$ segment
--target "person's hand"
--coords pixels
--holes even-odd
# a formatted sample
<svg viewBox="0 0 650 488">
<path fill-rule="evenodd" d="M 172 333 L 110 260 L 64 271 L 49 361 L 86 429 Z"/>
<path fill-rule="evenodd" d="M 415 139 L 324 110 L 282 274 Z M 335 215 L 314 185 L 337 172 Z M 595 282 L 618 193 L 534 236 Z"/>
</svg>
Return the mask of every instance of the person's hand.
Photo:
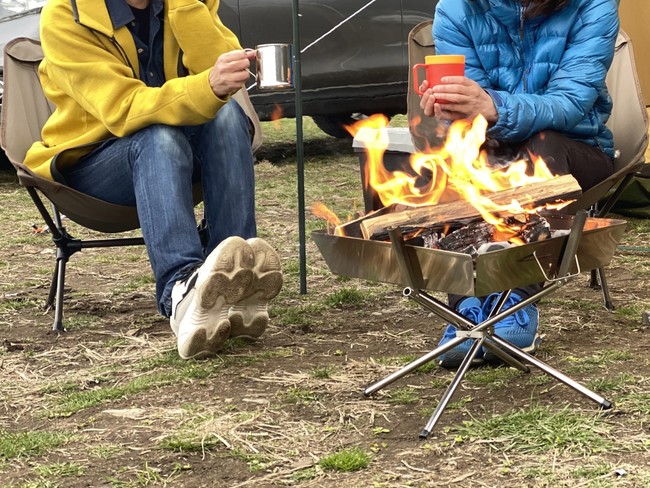
<svg viewBox="0 0 650 488">
<path fill-rule="evenodd" d="M 492 99 L 488 93 L 474 81 L 462 76 L 450 76 L 442 78 L 442 84 L 429 88 L 425 79 L 420 87 L 420 91 L 424 93 L 421 99 L 420 105 L 426 115 L 445 120 L 454 120 L 466 118 L 472 119 L 481 113 L 490 124 L 497 121 L 498 115 Z M 448 103 L 438 103 L 439 98 L 443 99 Z"/>
<path fill-rule="evenodd" d="M 255 59 L 256 53 L 254 50 L 237 50 L 225 53 L 219 56 L 219 57 L 210 71 L 209 76 L 210 86 L 217 97 L 224 98 L 233 94 L 240 90 L 251 75 L 249 70 L 250 66 L 250 60 Z"/>
</svg>

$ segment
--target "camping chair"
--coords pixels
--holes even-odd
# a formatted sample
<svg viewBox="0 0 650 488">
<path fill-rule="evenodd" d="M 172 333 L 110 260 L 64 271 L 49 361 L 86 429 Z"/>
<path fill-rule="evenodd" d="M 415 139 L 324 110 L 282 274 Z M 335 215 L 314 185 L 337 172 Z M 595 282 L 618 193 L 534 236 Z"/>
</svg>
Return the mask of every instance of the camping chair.
<svg viewBox="0 0 650 488">
<path fill-rule="evenodd" d="M 92 240 L 75 238 L 68 234 L 62 220 L 62 215 L 86 228 L 105 233 L 116 233 L 138 229 L 139 223 L 135 207 L 128 207 L 107 203 L 35 174 L 23 164 L 25 154 L 34 141 L 40 139 L 41 128 L 54 110 L 42 91 L 38 74 L 38 66 L 44 55 L 39 42 L 31 39 L 19 38 L 9 42 L 4 49 L 4 92 L 0 128 L 0 142 L 9 160 L 16 170 L 20 184 L 25 187 L 49 230 L 56 248 L 56 260 L 45 308 L 50 309 L 54 304 L 54 318 L 52 330 L 63 331 L 63 305 L 66 264 L 73 254 L 85 248 L 141 245 L 145 243 L 141 237 Z M 52 203 L 50 213 L 38 192 Z"/>
<path fill-rule="evenodd" d="M 648 117 L 635 64 L 632 42 L 625 32 L 621 30 L 617 38 L 614 59 L 608 73 L 606 82 L 613 101 L 613 111 L 606 125 L 613 131 L 616 154 L 614 174 L 586 192 L 565 210 L 571 213 L 584 208 L 589 208 L 592 215 L 596 217 L 604 217 L 610 212 L 625 190 L 635 177 L 640 177 L 645 169 L 645 152 L 648 146 Z M 614 309 L 603 267 L 591 271 L 590 286 L 596 288 L 600 282 L 604 305 L 609 311 Z"/>
<path fill-rule="evenodd" d="M 40 139 L 42 127 L 54 109 L 44 95 L 38 75 L 38 66 L 44 55 L 39 41 L 26 38 L 17 38 L 6 44 L 4 52 L 4 91 L 0 127 L 0 144 L 17 173 L 20 184 L 25 187 L 50 231 L 56 250 L 56 261 L 45 308 L 50 309 L 54 304 L 54 318 L 52 330 L 63 331 L 63 306 L 66 264 L 71 256 L 82 249 L 90 248 L 143 245 L 143 237 L 98 239 L 79 239 L 69 235 L 62 222 L 62 215 L 85 228 L 104 233 L 118 233 L 138 229 L 139 223 L 136 208 L 112 204 L 89 196 L 57 182 L 51 181 L 35 174 L 23 164 L 25 154 L 35 140 Z M 251 138 L 254 151 L 262 144 L 262 134 L 259 121 L 244 89 L 234 96 L 251 119 Z M 202 198 L 199 184 L 194 187 L 194 202 L 199 203 Z M 50 201 L 52 210 L 50 214 L 40 194 Z"/>
<path fill-rule="evenodd" d="M 616 42 L 615 55 L 607 76 L 606 82 L 613 101 L 613 111 L 607 123 L 614 135 L 616 154 L 614 174 L 594 187 L 583 193 L 578 199 L 563 210 L 564 213 L 573 214 L 582 209 L 589 209 L 592 216 L 603 217 L 610 211 L 622 193 L 634 177 L 638 175 L 644 165 L 644 154 L 648 144 L 648 118 L 635 65 L 631 40 L 624 31 L 620 30 Z M 407 98 L 408 118 L 413 146 L 419 151 L 424 151 L 438 143 L 435 136 L 436 124 L 433 119 L 424 115 L 419 105 L 420 97 L 413 89 L 410 78 Z M 408 38 L 409 64 L 412 66 L 423 61 L 425 56 L 436 53 L 432 33 L 432 20 L 417 24 L 411 31 Z M 595 288 L 599 281 L 606 309 L 612 310 L 613 306 L 603 268 L 593 269 L 590 285 Z"/>
</svg>

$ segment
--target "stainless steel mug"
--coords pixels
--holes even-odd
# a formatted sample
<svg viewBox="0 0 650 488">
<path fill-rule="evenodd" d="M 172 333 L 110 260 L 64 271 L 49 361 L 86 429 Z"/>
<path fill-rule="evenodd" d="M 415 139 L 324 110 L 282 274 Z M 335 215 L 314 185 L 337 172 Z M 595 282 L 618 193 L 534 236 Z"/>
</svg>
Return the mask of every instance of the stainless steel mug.
<svg viewBox="0 0 650 488">
<path fill-rule="evenodd" d="M 256 46 L 256 78 L 258 90 L 280 90 L 293 88 L 293 67 L 292 44 L 278 43 L 273 44 L 265 44 Z"/>
</svg>

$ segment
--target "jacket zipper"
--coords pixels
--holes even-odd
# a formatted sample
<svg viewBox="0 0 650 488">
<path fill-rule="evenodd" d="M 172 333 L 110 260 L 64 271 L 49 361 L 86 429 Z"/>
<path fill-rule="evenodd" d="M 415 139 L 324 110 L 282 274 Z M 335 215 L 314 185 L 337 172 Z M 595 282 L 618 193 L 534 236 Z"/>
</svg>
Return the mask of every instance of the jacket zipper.
<svg viewBox="0 0 650 488">
<path fill-rule="evenodd" d="M 522 62 L 524 67 L 522 79 L 523 91 L 527 93 L 527 78 L 528 70 L 526 58 L 525 53 L 526 50 L 524 40 L 525 36 L 524 35 L 525 13 L 527 5 L 527 2 L 523 2 L 520 6 L 520 10 L 519 37 L 522 44 Z"/>
<path fill-rule="evenodd" d="M 115 37 L 116 36 L 110 36 L 109 38 L 111 42 L 118 50 L 132 71 L 134 79 L 138 79 L 138 77 L 135 69 L 122 46 L 119 44 Z"/>
</svg>

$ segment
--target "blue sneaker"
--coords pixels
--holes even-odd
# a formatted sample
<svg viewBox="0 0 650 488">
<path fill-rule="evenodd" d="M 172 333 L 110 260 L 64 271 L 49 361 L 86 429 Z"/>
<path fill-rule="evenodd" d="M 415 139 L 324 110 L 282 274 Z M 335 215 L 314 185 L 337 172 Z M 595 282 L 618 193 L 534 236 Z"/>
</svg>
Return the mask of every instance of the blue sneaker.
<svg viewBox="0 0 650 488">
<path fill-rule="evenodd" d="M 468 339 L 445 353 L 438 357 L 440 366 L 447 369 L 457 369 L 465 358 L 471 347 L 473 340 Z M 482 307 L 480 299 L 473 297 L 466 297 L 455 307 L 462 315 L 476 323 L 480 323 L 484 320 Z M 456 337 L 456 327 L 450 324 L 446 328 L 444 335 L 437 346 L 440 346 L 445 344 Z M 472 364 L 477 365 L 483 363 L 483 354 L 482 347 L 473 359 Z"/>
<path fill-rule="evenodd" d="M 534 354 L 541 342 L 541 338 L 537 333 L 539 318 L 539 313 L 536 305 L 531 304 L 507 317 L 494 325 L 494 333 L 500 338 L 530 354 Z M 498 292 L 487 297 L 484 303 L 482 312 L 484 317 L 488 317 L 493 307 L 500 295 Z M 522 299 L 519 295 L 512 293 L 501 310 L 505 310 L 522 301 Z M 484 348 L 484 359 L 488 362 L 502 362 L 499 358 L 489 350 Z"/>
</svg>

